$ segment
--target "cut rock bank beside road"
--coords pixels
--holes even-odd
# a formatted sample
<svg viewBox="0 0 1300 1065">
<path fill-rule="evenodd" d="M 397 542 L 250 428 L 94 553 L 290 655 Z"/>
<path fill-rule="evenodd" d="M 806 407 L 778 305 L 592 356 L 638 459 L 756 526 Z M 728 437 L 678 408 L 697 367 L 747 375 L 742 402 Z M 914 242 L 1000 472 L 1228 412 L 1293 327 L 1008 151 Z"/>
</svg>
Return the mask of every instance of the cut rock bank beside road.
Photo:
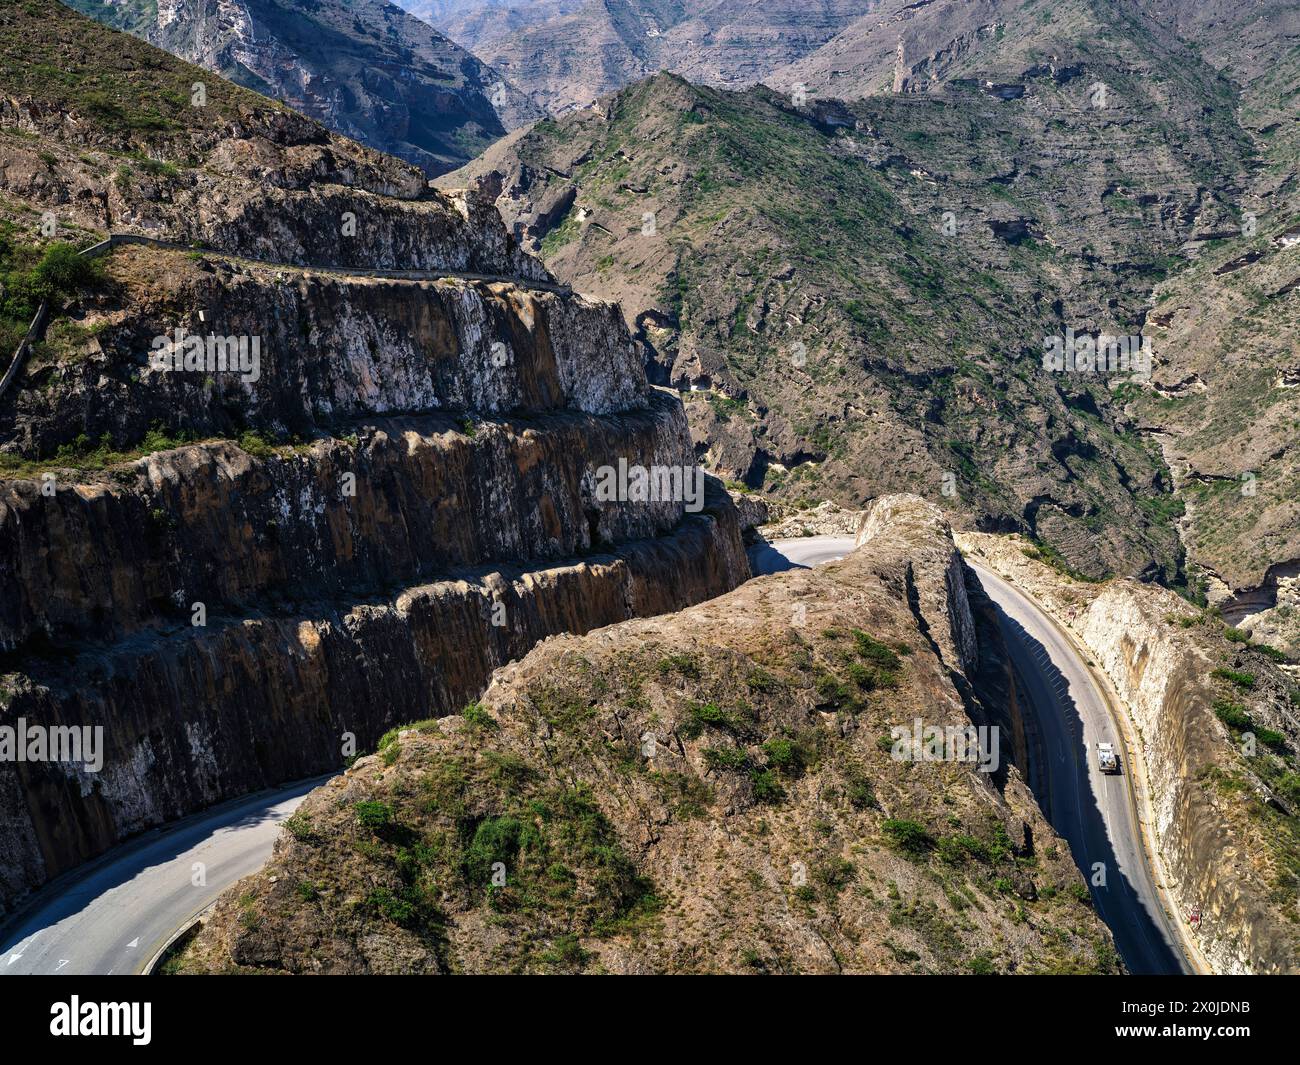
<svg viewBox="0 0 1300 1065">
<path fill-rule="evenodd" d="M 1266 653 L 1245 644 L 1213 614 L 1199 609 L 1167 590 L 1130 580 L 1093 584 L 1072 579 L 1033 557 L 1038 550 L 1019 538 L 967 533 L 956 538 L 963 551 L 1029 594 L 1094 657 L 1094 663 L 1112 682 L 1134 725 L 1149 778 L 1154 840 L 1183 920 L 1197 911 L 1196 943 L 1217 973 L 1279 973 L 1300 971 L 1300 915 L 1295 911 L 1300 875 L 1300 785 L 1295 758 L 1300 745 L 1297 685 Z"/>
</svg>

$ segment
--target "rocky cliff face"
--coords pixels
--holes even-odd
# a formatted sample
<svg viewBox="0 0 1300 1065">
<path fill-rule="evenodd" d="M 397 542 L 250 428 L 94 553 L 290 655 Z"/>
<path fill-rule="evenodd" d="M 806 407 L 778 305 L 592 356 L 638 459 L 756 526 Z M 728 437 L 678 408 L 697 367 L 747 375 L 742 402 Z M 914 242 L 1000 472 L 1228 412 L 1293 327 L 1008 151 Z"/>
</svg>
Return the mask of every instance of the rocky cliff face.
<svg viewBox="0 0 1300 1065">
<path fill-rule="evenodd" d="M 1199 908 L 1203 921 L 1193 932 L 1205 957 L 1220 973 L 1282 973 L 1300 970 L 1300 772 L 1299 687 L 1263 650 L 1248 645 L 1240 634 L 1166 590 L 1124 580 L 1097 586 L 1075 581 L 1025 556 L 1023 541 L 969 533 L 959 538 L 962 545 L 1023 587 L 1078 637 L 1113 683 L 1136 728 L 1147 770 L 1154 834 L 1169 885 L 1184 914 Z"/>
<path fill-rule="evenodd" d="M 670 70 L 700 84 L 743 88 L 763 79 L 765 75 L 815 51 L 864 12 L 862 0 L 705 0 L 697 5 L 673 0 L 467 0 L 450 4 L 442 0 L 399 0 L 402 7 L 436 26 L 492 64 L 549 111 L 560 113 L 589 104 L 594 99 L 661 70 Z"/>
<path fill-rule="evenodd" d="M 682 467 L 691 463 L 682 411 L 671 397 L 658 393 L 641 409 L 599 418 L 567 414 L 480 420 L 471 431 L 451 416 L 420 415 L 359 420 L 354 435 L 248 453 L 235 442 L 222 440 L 157 453 L 101 471 L 72 471 L 52 462 L 39 476 L 0 482 L 1 585 L 0 646 L 12 649 L 34 638 L 123 636 L 147 624 L 159 613 L 188 614 L 190 602 L 204 602 L 215 612 L 241 609 L 268 595 L 299 598 L 383 588 L 501 559 L 546 561 L 584 555 L 610 545 L 670 533 L 685 516 L 682 501 L 599 502 L 592 471 L 604 466 Z"/>
<path fill-rule="evenodd" d="M 670 611 L 729 590 L 749 576 L 735 509 L 725 492 L 696 473 L 684 412 L 674 396 L 651 387 L 618 308 L 546 284 L 546 270 L 519 250 L 488 203 L 427 192 L 413 168 L 330 135 L 315 123 L 214 80 L 208 110 L 170 104 L 167 86 L 186 85 L 198 71 L 57 7 L 35 1 L 3 12 L 5 42 L 53 34 L 68 48 L 68 76 L 50 95 L 16 66 L 0 82 L 7 236 L 51 214 L 59 233 L 90 241 L 111 225 L 217 249 L 186 254 L 149 246 L 116 248 L 81 293 L 60 303 L 49 332 L 0 404 L 0 723 L 14 727 L 103 729 L 102 764 L 5 758 L 0 766 L 0 913 L 38 885 L 135 833 L 251 790 L 336 769 L 396 724 L 454 713 L 480 693 L 493 671 L 546 637 Z M 666 472 L 655 491 L 641 492 L 606 475 L 621 469 Z M 164 365 L 156 338 L 201 341 Z M 131 173 L 106 173 L 105 160 L 131 150 Z M 495 282 L 443 276 L 446 270 L 496 275 Z M 158 98 L 164 109 L 157 121 L 135 120 Z"/>
<path fill-rule="evenodd" d="M 540 116 L 540 112 L 498 73 L 424 23 L 384 0 L 242 0 L 69 0 L 71 6 L 114 27 L 132 32 L 153 44 L 232 81 L 283 102 L 341 134 L 408 161 L 433 176 L 462 165 L 510 129 Z"/>
<path fill-rule="evenodd" d="M 974 618 L 947 576 L 962 571 L 942 515 L 917 498 L 888 500 L 863 547 L 838 564 L 766 578 L 682 613 L 545 641 L 521 661 L 498 671 L 482 702 L 461 717 L 414 724 L 385 736 L 378 751 L 308 798 L 280 838 L 268 867 L 229 891 L 174 969 L 185 972 L 371 973 L 590 972 L 1114 972 L 1118 966 L 1109 934 L 1092 913 L 1067 848 L 1053 835 L 1013 767 L 1001 779 L 960 761 L 909 762 L 891 756 L 890 729 L 920 718 L 934 725 L 971 726 L 983 712 L 967 681 L 963 655 L 946 633 L 974 633 Z"/>
<path fill-rule="evenodd" d="M 29 390 L 0 425 L 12 426 L 13 444 L 26 454 L 46 455 L 81 434 L 120 447 L 137 441 L 155 423 L 194 433 L 231 435 L 247 429 L 300 437 L 368 415 L 452 409 L 498 415 L 514 411 L 608 413 L 649 405 L 650 393 L 637 352 L 615 306 L 506 284 L 337 278 L 293 271 L 244 269 L 218 260 L 199 263 L 179 254 L 133 249 L 114 255 L 107 269 L 113 294 L 83 307 L 75 340 L 49 346 L 28 366 Z M 206 337 L 233 338 L 227 370 L 217 370 L 209 357 Z M 203 345 L 202 357 L 188 346 L 192 337 Z"/>
</svg>

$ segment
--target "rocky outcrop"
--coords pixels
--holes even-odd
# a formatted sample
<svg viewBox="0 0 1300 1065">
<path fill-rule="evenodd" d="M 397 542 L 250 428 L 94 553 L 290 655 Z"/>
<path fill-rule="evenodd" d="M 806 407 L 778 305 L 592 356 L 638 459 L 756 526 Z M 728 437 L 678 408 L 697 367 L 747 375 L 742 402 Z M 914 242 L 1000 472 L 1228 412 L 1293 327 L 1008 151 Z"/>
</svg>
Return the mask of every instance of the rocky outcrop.
<svg viewBox="0 0 1300 1065">
<path fill-rule="evenodd" d="M 352 279 L 194 261 L 182 254 L 132 249 L 115 254 L 108 273 L 119 285 L 116 295 L 86 306 L 79 323 L 91 338 L 56 356 L 52 365 L 31 359 L 26 369 L 27 394 L 0 416 L 10 450 L 43 457 L 81 435 L 119 447 L 135 444 L 156 423 L 174 432 L 229 435 L 248 429 L 301 437 L 366 416 L 434 410 L 498 412 L 570 410 L 600 415 L 647 405 L 650 393 L 639 358 L 616 306 L 509 285 Z"/>
<path fill-rule="evenodd" d="M 958 542 L 1030 593 L 1079 639 L 1114 685 L 1136 729 L 1149 783 L 1154 835 L 1168 885 L 1184 916 L 1198 910 L 1202 919 L 1192 932 L 1203 955 L 1219 973 L 1292 973 L 1300 970 L 1300 934 L 1296 929 L 1295 901 L 1300 888 L 1300 838 L 1295 827 L 1300 805 L 1296 755 L 1300 748 L 1300 689 L 1262 653 L 1230 640 L 1214 615 L 1199 612 L 1172 592 L 1127 580 L 1095 585 L 1074 581 L 1024 555 L 1022 541 L 967 533 Z"/>
<path fill-rule="evenodd" d="M 518 250 L 488 202 L 433 193 L 419 167 L 365 147 L 276 102 L 232 84 L 122 34 L 109 32 L 54 0 L 28 0 L 0 11 L 0 54 L 6 65 L 0 88 L 0 191 L 42 214 L 50 213 L 59 237 L 77 240 L 110 230 L 138 233 L 279 263 L 398 270 L 450 269 L 525 278 L 546 278 L 544 267 Z M 46 66 L 29 62 L 38 53 L 61 70 L 60 79 L 45 77 Z"/>
<path fill-rule="evenodd" d="M 888 557 L 900 555 L 900 543 L 906 547 L 906 599 L 917 611 L 921 628 L 936 647 L 942 661 L 961 674 L 975 667 L 979 651 L 973 618 L 967 596 L 965 570 L 959 553 L 952 543 L 952 530 L 940 509 L 911 495 L 895 495 L 879 498 L 863 516 L 856 540 L 857 548 Z"/>
<path fill-rule="evenodd" d="M 824 501 L 811 508 L 795 508 L 777 501 L 768 502 L 760 497 L 757 502 L 767 504 L 769 516 L 761 531 L 764 537 L 770 541 L 811 536 L 845 536 L 856 537 L 866 515 L 865 511 L 847 509 L 829 501 Z"/>
<path fill-rule="evenodd" d="M 120 163 L 113 171 L 111 150 L 73 116 L 61 126 L 58 113 L 28 99 L 0 97 L 0 189 L 54 216 L 68 230 L 129 232 L 266 261 L 327 269 L 436 271 L 445 269 L 545 281 L 549 276 L 539 261 L 520 253 L 492 206 L 474 197 L 443 194 L 427 189 L 413 170 L 340 139 L 329 140 L 320 128 L 297 116 L 270 109 L 240 114 L 222 127 L 197 133 L 182 153 L 173 145 L 149 146 L 157 157 Z M 17 137 L 3 137 L 5 126 L 19 131 Z"/>
<path fill-rule="evenodd" d="M 683 410 L 674 396 L 649 389 L 638 365 L 617 360 L 628 347 L 618 311 L 551 294 L 542 298 L 506 286 L 490 295 L 468 286 L 456 290 L 452 306 L 471 310 L 495 299 L 502 313 L 474 319 L 480 371 L 492 343 L 510 346 L 512 383 L 495 414 L 489 388 L 447 394 L 457 411 L 442 415 L 431 392 L 412 392 L 405 416 L 365 417 L 355 409 L 341 425 L 330 371 L 349 372 L 346 359 L 304 338 L 301 359 L 207 407 L 203 387 L 193 382 L 172 416 L 182 429 L 221 433 L 223 426 L 204 421 L 217 408 L 257 425 L 259 385 L 335 416 L 315 427 L 312 440 L 275 446 L 255 436 L 159 451 L 96 475 L 52 462 L 0 485 L 0 584 L 4 585 L 3 721 L 104 727 L 106 764 L 99 774 L 68 764 L 2 763 L 4 817 L 12 844 L 0 866 L 0 909 L 33 887 L 139 831 L 250 790 L 339 767 L 352 735 L 368 745 L 393 724 L 453 712 L 481 691 L 491 672 L 544 637 L 675 609 L 728 590 L 748 577 L 735 508 L 720 487 L 693 506 L 687 494 L 641 498 L 597 489 L 603 468 L 694 469 Z M 56 358 L 27 377 L 52 382 L 42 404 L 29 387 L 13 399 L 11 447 L 23 450 L 78 402 L 78 382 L 113 380 L 110 354 Z M 444 348 L 402 348 L 397 330 L 419 303 L 394 301 L 339 309 L 376 341 L 369 354 L 434 378 L 440 355 L 449 380 L 474 380 L 474 355 L 456 352 L 453 328 L 445 329 Z M 130 418 L 153 400 L 144 386 L 103 406 L 105 435 L 129 431 Z M 249 308 L 276 298 L 244 278 Z M 127 316 L 147 314 L 146 302 L 126 296 Z M 241 286 L 211 286 L 212 300 L 229 299 Z"/>
<path fill-rule="evenodd" d="M 1091 910 L 1068 851 L 1043 818 L 1014 768 L 1002 782 L 962 761 L 910 761 L 894 757 L 880 738 L 918 718 L 939 726 L 968 727 L 979 711 L 957 663 L 941 661 L 899 587 L 914 579 L 919 599 L 949 615 L 967 615 L 935 561 L 954 553 L 940 515 L 917 499 L 895 501 L 866 545 L 836 564 L 764 578 L 684 612 L 548 640 L 496 674 L 481 703 L 460 718 L 414 723 L 383 738 L 378 751 L 308 797 L 278 840 L 268 867 L 228 891 L 172 971 L 310 973 L 606 972 L 611 973 L 1115 972 L 1119 967 L 1110 935 Z"/>
<path fill-rule="evenodd" d="M 365 421 L 355 436 L 251 455 L 228 440 L 158 452 L 102 475 L 51 470 L 39 478 L 0 482 L 0 647 L 12 649 L 35 637 L 63 640 L 121 637 L 147 624 L 160 612 L 181 617 L 198 601 L 215 614 L 232 612 L 268 596 L 301 598 L 401 585 L 498 559 L 541 561 L 579 556 L 608 545 L 670 533 L 685 516 L 683 500 L 598 502 L 593 471 L 604 466 L 684 467 L 691 462 L 680 403 L 657 392 L 644 410 L 597 418 L 570 414 L 479 421 L 470 429 L 451 417 L 430 415 Z"/>
</svg>

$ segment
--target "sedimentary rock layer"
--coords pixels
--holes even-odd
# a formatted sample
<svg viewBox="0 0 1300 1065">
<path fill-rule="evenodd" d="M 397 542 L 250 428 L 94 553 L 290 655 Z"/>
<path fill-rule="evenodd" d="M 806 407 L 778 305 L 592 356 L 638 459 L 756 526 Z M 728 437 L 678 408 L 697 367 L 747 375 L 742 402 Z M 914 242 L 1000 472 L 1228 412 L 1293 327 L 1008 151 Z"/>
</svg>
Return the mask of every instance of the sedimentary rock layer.
<svg viewBox="0 0 1300 1065">
<path fill-rule="evenodd" d="M 581 633 L 630 618 L 675 610 L 729 590 L 749 576 L 733 507 L 717 489 L 708 512 L 690 517 L 666 537 L 624 544 L 617 552 L 542 570 L 489 569 L 365 602 L 342 599 L 293 612 L 267 613 L 147 634 L 64 661 L 28 658 L 15 690 L 5 691 L 4 720 L 47 726 L 103 726 L 105 763 L 95 774 L 77 765 L 0 762 L 0 914 L 33 888 L 136 833 L 265 786 L 341 768 L 348 753 L 371 749 L 383 731 L 400 724 L 455 712 L 480 692 L 496 667 L 521 657 L 538 641 L 558 633 Z"/>
<path fill-rule="evenodd" d="M 115 253 L 108 269 L 121 288 L 88 310 L 81 326 L 89 335 L 28 364 L 24 391 L 0 419 L 0 431 L 26 454 L 43 455 L 81 436 L 122 446 L 138 441 L 152 424 L 201 435 L 234 435 L 245 429 L 308 435 L 318 426 L 367 415 L 452 410 L 487 412 L 571 410 L 603 414 L 647 405 L 649 393 L 642 361 L 615 306 L 573 296 L 461 281 L 402 282 L 244 268 L 219 260 L 199 263 L 179 254 L 138 248 Z"/>
<path fill-rule="evenodd" d="M 619 464 L 693 468 L 684 415 L 676 398 L 655 390 L 647 409 L 606 416 L 561 413 L 479 422 L 469 427 L 437 414 L 368 421 L 345 439 L 332 437 L 254 457 L 232 442 L 218 441 L 153 454 L 123 468 L 79 480 L 70 470 L 0 483 L 0 648 L 13 648 L 38 634 L 51 638 L 105 640 L 132 632 L 158 615 L 187 618 L 195 602 L 214 613 L 235 612 L 266 594 L 299 598 L 400 586 L 496 559 L 556 559 L 670 531 L 684 515 L 685 499 L 623 501 L 598 498 L 598 470 Z"/>
</svg>

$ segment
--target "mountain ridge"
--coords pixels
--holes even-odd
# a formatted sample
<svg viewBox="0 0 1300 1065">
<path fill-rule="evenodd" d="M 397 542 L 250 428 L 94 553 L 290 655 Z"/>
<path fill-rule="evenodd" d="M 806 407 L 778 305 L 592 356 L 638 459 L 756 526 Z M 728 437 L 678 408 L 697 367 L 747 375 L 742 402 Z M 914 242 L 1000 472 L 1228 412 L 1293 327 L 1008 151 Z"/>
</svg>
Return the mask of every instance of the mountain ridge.
<svg viewBox="0 0 1300 1065">
<path fill-rule="evenodd" d="M 72 7 L 263 94 L 282 101 L 340 133 L 418 165 L 432 177 L 462 164 L 511 128 L 532 120 L 540 113 L 498 73 L 424 23 L 383 0 L 250 0 L 235 6 L 216 0 L 118 0 L 110 5 L 94 0 L 67 0 Z"/>
</svg>

